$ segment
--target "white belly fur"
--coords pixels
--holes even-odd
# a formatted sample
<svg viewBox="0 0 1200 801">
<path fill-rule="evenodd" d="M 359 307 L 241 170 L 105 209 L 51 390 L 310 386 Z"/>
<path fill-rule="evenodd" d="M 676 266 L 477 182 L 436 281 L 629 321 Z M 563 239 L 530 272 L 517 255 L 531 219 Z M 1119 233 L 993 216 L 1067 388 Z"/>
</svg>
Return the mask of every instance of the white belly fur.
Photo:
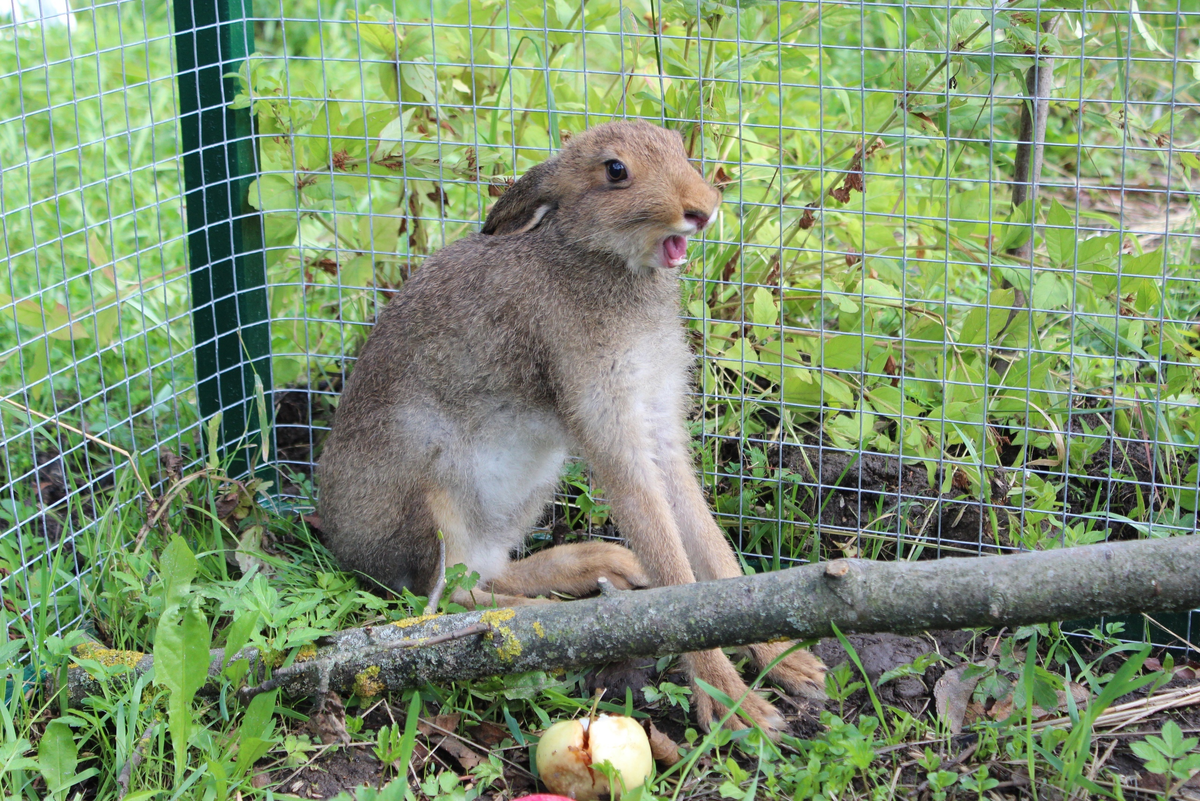
<svg viewBox="0 0 1200 801">
<path fill-rule="evenodd" d="M 490 416 L 487 430 L 461 438 L 443 451 L 436 468 L 440 491 L 431 499 L 435 518 L 446 539 L 448 566 L 461 563 L 480 574 L 482 585 L 498 576 L 508 562 L 510 553 L 519 546 L 552 495 L 570 448 L 567 433 L 554 415 L 523 411 L 501 410 Z"/>
</svg>

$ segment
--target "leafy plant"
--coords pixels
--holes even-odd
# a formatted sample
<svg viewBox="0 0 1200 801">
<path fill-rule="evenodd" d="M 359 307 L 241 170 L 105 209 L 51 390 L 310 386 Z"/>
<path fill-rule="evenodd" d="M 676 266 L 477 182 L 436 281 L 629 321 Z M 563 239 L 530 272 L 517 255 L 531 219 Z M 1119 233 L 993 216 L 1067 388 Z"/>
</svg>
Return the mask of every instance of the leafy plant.
<svg viewBox="0 0 1200 801">
<path fill-rule="evenodd" d="M 668 681 L 661 681 L 657 687 L 647 686 L 641 689 L 647 703 L 654 704 L 664 701 L 670 706 L 681 708 L 685 714 L 690 712 L 690 703 L 691 687 L 680 686 Z"/>
<path fill-rule="evenodd" d="M 1130 747 L 1134 753 L 1145 761 L 1145 767 L 1149 772 L 1162 775 L 1166 781 L 1165 797 L 1172 797 L 1174 789 L 1200 771 L 1200 753 L 1195 752 L 1200 739 L 1193 737 L 1185 739 L 1179 726 L 1174 720 L 1168 720 L 1162 727 L 1161 736 L 1148 735 L 1145 740 L 1132 743 Z"/>
</svg>

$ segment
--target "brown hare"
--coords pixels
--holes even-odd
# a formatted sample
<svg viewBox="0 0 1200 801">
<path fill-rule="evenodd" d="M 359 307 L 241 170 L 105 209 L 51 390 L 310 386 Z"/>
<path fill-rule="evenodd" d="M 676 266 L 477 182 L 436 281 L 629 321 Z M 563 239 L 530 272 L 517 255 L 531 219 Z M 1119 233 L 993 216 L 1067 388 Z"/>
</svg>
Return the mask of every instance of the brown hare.
<svg viewBox="0 0 1200 801">
<path fill-rule="evenodd" d="M 512 604 L 555 592 L 578 595 L 595 591 L 603 577 L 619 588 L 679 584 L 742 575 L 736 555 L 710 513 L 693 465 L 685 419 L 693 360 L 681 322 L 678 268 L 686 261 L 687 238 L 701 231 L 717 211 L 722 197 L 689 163 L 679 134 L 645 123 L 613 122 L 577 134 L 556 156 L 528 171 L 496 202 L 481 230 L 433 254 L 382 311 L 349 379 L 319 463 L 320 515 L 325 541 L 342 563 L 391 587 L 427 594 L 439 579 L 438 531 L 444 534 L 446 565 L 462 563 L 481 576 L 477 589 L 454 598 L 465 605 Z M 559 545 L 514 562 L 511 558 L 551 499 L 565 461 L 572 452 L 584 456 L 608 497 L 621 532 L 633 550 L 602 541 Z M 799 650 L 771 670 L 771 678 L 793 693 L 820 696 L 824 672 L 819 659 Z M 688 671 L 736 699 L 748 689 L 725 654 L 713 650 L 685 655 Z M 785 723 L 773 706 L 753 694 L 742 703 L 741 713 L 774 735 Z M 707 694 L 695 692 L 697 717 L 704 726 L 724 710 Z M 767 665 L 788 646 L 776 643 L 747 648 L 756 664 Z"/>
</svg>

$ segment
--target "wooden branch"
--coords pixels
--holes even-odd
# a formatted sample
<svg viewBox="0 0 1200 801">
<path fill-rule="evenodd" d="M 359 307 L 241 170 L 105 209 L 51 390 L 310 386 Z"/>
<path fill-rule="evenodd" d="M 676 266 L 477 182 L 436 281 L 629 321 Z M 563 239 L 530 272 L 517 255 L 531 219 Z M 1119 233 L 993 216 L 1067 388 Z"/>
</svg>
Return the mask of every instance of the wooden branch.
<svg viewBox="0 0 1200 801">
<path fill-rule="evenodd" d="M 316 654 L 276 674 L 269 682 L 293 694 L 314 694 L 323 686 L 343 692 L 372 692 L 493 675 L 585 666 L 626 658 L 656 656 L 760 642 L 778 638 L 812 639 L 831 635 L 834 624 L 845 633 L 916 632 L 931 629 L 1009 626 L 1131 613 L 1184 611 L 1200 607 L 1200 534 L 1184 537 L 1105 544 L 1008 556 L 953 558 L 922 562 L 880 562 L 846 559 L 758 575 L 698 584 L 610 593 L 586 600 L 425 617 L 387 625 L 338 632 L 323 639 Z M 97 691 L 95 680 L 79 668 L 71 669 L 68 689 L 72 704 Z M 261 676 L 261 658 L 253 648 L 237 655 L 251 660 L 253 676 Z M 128 659 L 138 672 L 148 669 L 151 659 Z M 221 652 L 214 650 L 210 676 L 219 671 Z"/>
<path fill-rule="evenodd" d="M 1050 100 L 1054 85 L 1054 57 L 1048 54 L 1040 52 L 1034 54 L 1034 63 L 1026 75 L 1026 101 L 1022 106 L 1014 165 L 1011 202 L 1013 206 L 1020 206 L 1028 199 L 1037 197 L 1042 171 Z M 1028 261 L 1032 259 L 1033 241 L 1032 236 L 1027 243 L 1009 251 L 1019 258 Z M 1056 18 L 1042 23 L 1042 30 L 1047 36 L 1053 32 Z"/>
</svg>

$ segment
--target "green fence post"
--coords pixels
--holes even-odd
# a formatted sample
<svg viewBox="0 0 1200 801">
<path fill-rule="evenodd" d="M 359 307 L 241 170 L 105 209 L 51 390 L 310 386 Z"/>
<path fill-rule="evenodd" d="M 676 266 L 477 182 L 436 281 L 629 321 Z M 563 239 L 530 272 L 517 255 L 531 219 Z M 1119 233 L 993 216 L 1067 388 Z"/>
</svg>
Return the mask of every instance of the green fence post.
<svg viewBox="0 0 1200 801">
<path fill-rule="evenodd" d="M 261 215 L 247 203 L 248 190 L 257 173 L 257 152 L 250 110 L 229 108 L 239 88 L 239 79 L 225 76 L 237 72 L 254 49 L 253 0 L 176 0 L 174 11 L 189 248 L 197 390 L 200 412 L 206 420 L 221 412 L 221 446 L 226 449 L 245 436 L 249 445 L 261 444 L 262 426 L 255 407 L 254 376 L 259 375 L 266 393 L 272 388 L 270 366 L 270 328 Z M 245 450 L 236 455 L 231 471 L 235 476 L 246 468 Z M 268 416 L 272 407 L 268 393 Z"/>
</svg>

